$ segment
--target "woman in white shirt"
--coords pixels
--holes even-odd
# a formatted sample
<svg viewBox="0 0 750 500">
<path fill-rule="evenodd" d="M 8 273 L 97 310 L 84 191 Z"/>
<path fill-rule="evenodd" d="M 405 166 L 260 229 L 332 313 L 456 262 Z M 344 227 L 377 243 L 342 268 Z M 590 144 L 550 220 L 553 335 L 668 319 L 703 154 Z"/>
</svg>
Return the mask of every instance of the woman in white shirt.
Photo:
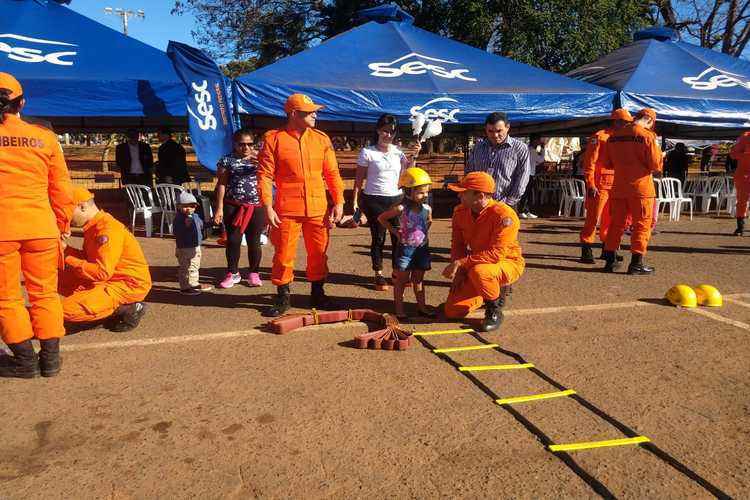
<svg viewBox="0 0 750 500">
<path fill-rule="evenodd" d="M 398 186 L 399 176 L 403 170 L 415 165 L 416 157 L 421 147 L 418 143 L 405 154 L 393 144 L 399 130 L 396 116 L 385 114 L 378 119 L 376 126 L 377 140 L 360 151 L 354 189 L 354 205 L 355 211 L 359 208 L 368 220 L 372 239 L 370 253 L 375 274 L 374 283 L 377 290 L 383 291 L 388 290 L 388 283 L 382 273 L 383 265 L 382 255 L 387 231 L 378 221 L 378 216 L 400 202 L 403 194 Z M 391 235 L 391 243 L 392 255 L 397 242 L 395 236 Z"/>
</svg>

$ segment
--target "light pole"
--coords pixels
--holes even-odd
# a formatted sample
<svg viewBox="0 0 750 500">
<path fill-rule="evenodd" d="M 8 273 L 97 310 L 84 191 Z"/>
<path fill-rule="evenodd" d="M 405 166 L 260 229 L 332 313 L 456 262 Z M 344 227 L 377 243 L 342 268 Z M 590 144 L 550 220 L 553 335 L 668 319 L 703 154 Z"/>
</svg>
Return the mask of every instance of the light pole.
<svg viewBox="0 0 750 500">
<path fill-rule="evenodd" d="M 130 10 L 125 10 L 121 8 L 116 8 L 106 7 L 104 10 L 105 14 L 113 15 L 117 15 L 122 18 L 123 28 L 123 32 L 127 37 L 128 33 L 128 21 L 130 17 L 145 19 L 145 15 L 144 10 L 140 9 L 136 11 Z"/>
</svg>

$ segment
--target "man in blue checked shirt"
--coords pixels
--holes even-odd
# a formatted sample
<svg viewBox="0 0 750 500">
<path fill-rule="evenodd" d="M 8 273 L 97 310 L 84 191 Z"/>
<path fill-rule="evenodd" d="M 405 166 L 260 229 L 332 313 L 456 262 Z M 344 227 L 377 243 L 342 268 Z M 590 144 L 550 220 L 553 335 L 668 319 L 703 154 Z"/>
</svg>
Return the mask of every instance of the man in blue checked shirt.
<svg viewBox="0 0 750 500">
<path fill-rule="evenodd" d="M 476 171 L 488 172 L 496 182 L 496 191 L 494 198 L 507 204 L 515 209 L 523 194 L 528 183 L 531 169 L 527 144 L 522 141 L 509 136 L 510 126 L 506 114 L 501 112 L 492 112 L 485 120 L 485 128 L 486 138 L 480 140 L 474 147 L 470 153 L 465 168 L 465 174 Z"/>
</svg>

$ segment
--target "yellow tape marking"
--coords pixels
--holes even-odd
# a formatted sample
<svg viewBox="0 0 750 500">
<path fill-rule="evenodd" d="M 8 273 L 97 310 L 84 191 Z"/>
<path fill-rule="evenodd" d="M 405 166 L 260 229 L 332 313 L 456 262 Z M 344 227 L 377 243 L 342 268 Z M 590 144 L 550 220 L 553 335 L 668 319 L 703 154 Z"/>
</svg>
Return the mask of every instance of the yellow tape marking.
<svg viewBox="0 0 750 500">
<path fill-rule="evenodd" d="M 555 398 L 569 396 L 577 393 L 573 390 L 565 390 L 563 391 L 555 392 L 524 396 L 506 398 L 495 400 L 498 405 L 509 404 L 519 403 L 538 400 Z"/>
<path fill-rule="evenodd" d="M 529 363 L 525 363 L 523 364 L 513 364 L 497 365 L 475 366 L 463 366 L 459 367 L 459 371 L 464 372 L 484 371 L 497 370 L 507 370 L 522 369 L 533 368 L 535 364 Z"/>
<path fill-rule="evenodd" d="M 483 345 L 469 346 L 460 347 L 444 348 L 434 349 L 433 352 L 436 353 L 446 353 L 464 351 L 478 350 L 485 349 L 489 349 L 499 347 L 499 344 L 481 344 Z"/>
<path fill-rule="evenodd" d="M 594 448 L 609 447 L 629 445 L 644 443 L 652 441 L 650 439 L 644 436 L 637 436 L 639 437 L 600 441 L 575 443 L 570 444 L 552 445 L 548 447 L 550 451 L 558 452 L 561 451 L 572 451 L 589 449 Z"/>
<path fill-rule="evenodd" d="M 434 331 L 414 332 L 413 335 L 416 336 L 424 336 L 441 335 L 454 334 L 471 333 L 475 331 L 472 329 L 458 329 L 454 330 L 444 330 Z"/>
</svg>

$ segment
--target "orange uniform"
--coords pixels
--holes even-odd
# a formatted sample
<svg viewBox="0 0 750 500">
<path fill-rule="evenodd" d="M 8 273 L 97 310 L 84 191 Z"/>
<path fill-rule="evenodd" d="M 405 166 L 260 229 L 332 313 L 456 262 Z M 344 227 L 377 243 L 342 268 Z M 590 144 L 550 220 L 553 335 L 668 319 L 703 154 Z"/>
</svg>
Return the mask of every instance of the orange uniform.
<svg viewBox="0 0 750 500">
<path fill-rule="evenodd" d="M 272 228 L 270 238 L 275 248 L 272 269 L 272 283 L 278 286 L 290 283 L 293 279 L 294 263 L 299 235 L 303 233 L 307 254 L 307 277 L 311 282 L 325 279 L 328 273 L 326 252 L 328 244 L 329 230 L 325 220 L 328 207 L 326 185 L 334 204 L 343 204 L 343 187 L 334 150 L 330 140 L 326 134 L 313 128 L 306 129 L 301 135 L 296 131 L 286 128 L 270 131 L 265 134 L 263 146 L 258 156 L 259 169 L 258 174 L 260 198 L 264 206 L 272 204 L 281 221 L 279 228 Z M 274 184 L 276 188 L 275 201 L 273 197 Z"/>
<path fill-rule="evenodd" d="M 73 206 L 72 185 L 62 150 L 54 133 L 45 127 L 28 123 L 14 114 L 5 114 L 0 127 L 0 212 L 4 215 L 0 226 L 0 333 L 5 344 L 17 344 L 35 337 L 41 340 L 58 338 L 64 335 L 62 307 L 57 292 L 61 232 L 68 232 Z M 20 285 L 22 273 L 31 307 L 27 311 Z"/>
<path fill-rule="evenodd" d="M 740 136 L 735 144 L 731 149 L 730 156 L 739 163 L 734 175 L 734 182 L 736 190 L 736 218 L 743 219 L 747 216 L 750 197 L 750 132 L 746 132 Z"/>
<path fill-rule="evenodd" d="M 501 286 L 512 284 L 519 279 L 525 268 L 525 264 L 518 241 L 520 223 L 515 211 L 504 203 L 491 200 L 478 216 L 469 209 L 461 205 L 455 208 L 452 220 L 451 260 L 460 262 L 460 270 L 467 273 L 467 277 L 459 289 L 451 288 L 444 310 L 447 318 L 460 318 L 481 307 L 485 300 L 494 300 L 499 297 Z"/>
<path fill-rule="evenodd" d="M 112 315 L 120 305 L 142 301 L 151 289 L 151 280 L 149 268 L 139 243 L 123 224 L 104 211 L 100 211 L 84 225 L 84 241 L 82 250 L 67 247 L 65 251 L 65 262 L 66 268 L 61 281 L 60 293 L 64 295 L 63 308 L 66 322 L 91 322 L 106 318 Z"/>
<path fill-rule="evenodd" d="M 597 132 L 589 139 L 583 158 L 584 173 L 587 192 L 585 201 L 586 215 L 584 226 L 580 234 L 580 243 L 593 244 L 597 222 L 599 222 L 599 237 L 601 242 L 605 242 L 610 224 L 609 198 L 614 178 L 614 171 L 602 162 L 600 152 L 612 132 L 612 129 L 604 129 Z M 595 188 L 599 191 L 596 197 L 588 196 L 588 190 Z"/>
<path fill-rule="evenodd" d="M 646 251 L 652 227 L 655 192 L 652 172 L 661 172 L 663 161 L 661 150 L 654 133 L 636 124 L 629 124 L 613 132 L 602 151 L 603 163 L 613 169 L 615 174 L 611 194 L 611 212 L 612 220 L 605 244 L 605 251 L 615 251 L 619 247 L 628 214 L 632 215 L 633 227 L 631 238 L 631 253 L 643 255 Z"/>
</svg>

